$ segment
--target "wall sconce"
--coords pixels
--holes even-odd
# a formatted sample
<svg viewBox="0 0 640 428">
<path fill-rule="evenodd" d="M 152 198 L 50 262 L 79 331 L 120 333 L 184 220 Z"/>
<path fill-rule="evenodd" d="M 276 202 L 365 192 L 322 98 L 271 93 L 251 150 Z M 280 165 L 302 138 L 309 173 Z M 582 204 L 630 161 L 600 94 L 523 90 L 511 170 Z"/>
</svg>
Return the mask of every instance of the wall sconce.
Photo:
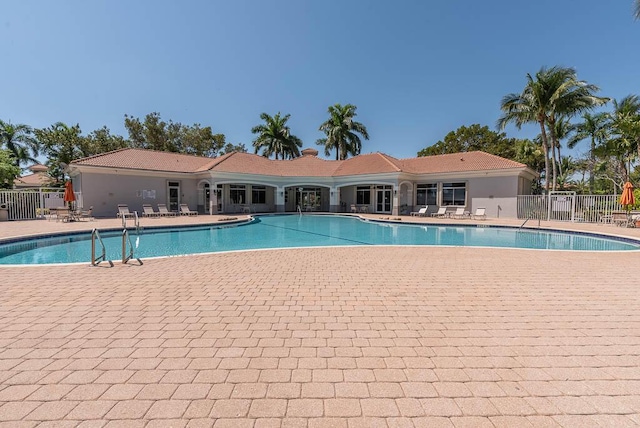
<svg viewBox="0 0 640 428">
<path fill-rule="evenodd" d="M 284 196 L 284 191 L 280 191 L 279 194 L 280 192 L 280 196 Z"/>
<path fill-rule="evenodd" d="M 334 195 L 334 191 L 332 191 L 330 193 L 332 197 Z"/>
<path fill-rule="evenodd" d="M 397 196 L 397 191 L 395 188 L 393 194 L 394 192 L 394 196 Z"/>
</svg>

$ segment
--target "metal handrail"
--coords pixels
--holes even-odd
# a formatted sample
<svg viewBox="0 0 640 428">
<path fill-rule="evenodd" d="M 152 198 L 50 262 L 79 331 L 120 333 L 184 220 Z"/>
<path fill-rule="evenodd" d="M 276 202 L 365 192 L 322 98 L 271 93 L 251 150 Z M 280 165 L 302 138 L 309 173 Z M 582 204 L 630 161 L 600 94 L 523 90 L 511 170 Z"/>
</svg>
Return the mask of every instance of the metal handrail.
<svg viewBox="0 0 640 428">
<path fill-rule="evenodd" d="M 301 206 L 299 205 L 297 205 L 297 210 L 300 216 L 304 215 L 302 213 Z"/>
<path fill-rule="evenodd" d="M 126 264 L 129 260 L 133 259 L 137 260 L 140 265 L 144 265 L 140 258 L 135 257 L 134 251 L 134 247 L 127 229 L 123 229 L 122 236 L 122 264 Z M 127 245 L 126 247 L 127 241 L 129 244 L 129 252 L 127 256 Z"/>
<path fill-rule="evenodd" d="M 91 265 L 96 266 L 103 261 L 107 261 L 112 268 L 114 265 L 112 261 L 106 259 L 106 251 L 105 247 L 98 230 L 94 228 L 91 234 Z M 96 238 L 101 246 L 101 255 L 97 259 L 95 255 L 96 245 Z"/>
</svg>

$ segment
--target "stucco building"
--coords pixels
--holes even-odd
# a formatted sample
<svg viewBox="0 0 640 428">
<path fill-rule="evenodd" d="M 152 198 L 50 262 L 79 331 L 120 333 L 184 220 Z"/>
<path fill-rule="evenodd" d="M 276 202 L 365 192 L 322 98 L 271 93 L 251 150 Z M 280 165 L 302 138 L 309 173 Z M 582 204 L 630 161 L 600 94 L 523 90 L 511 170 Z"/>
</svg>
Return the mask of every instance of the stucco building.
<svg viewBox="0 0 640 428">
<path fill-rule="evenodd" d="M 427 204 L 431 213 L 440 206 L 463 207 L 468 210 L 485 207 L 489 217 L 516 217 L 516 195 L 529 193 L 536 173 L 523 164 L 480 151 L 414 158 L 400 159 L 381 153 L 364 154 L 341 161 L 320 159 L 316 149 L 304 149 L 301 157 L 289 160 L 273 160 L 254 154 L 234 152 L 214 158 L 138 149 L 122 149 L 74 161 L 69 165 L 68 172 L 77 191 L 81 192 L 84 207 L 93 206 L 95 216 L 115 216 L 118 204 L 127 204 L 131 210 L 142 211 L 142 204 L 163 203 L 176 212 L 180 204 L 185 203 L 202 214 L 253 212 L 293 212 L 297 210 L 331 212 L 357 211 L 395 215 L 407 213 Z"/>
</svg>

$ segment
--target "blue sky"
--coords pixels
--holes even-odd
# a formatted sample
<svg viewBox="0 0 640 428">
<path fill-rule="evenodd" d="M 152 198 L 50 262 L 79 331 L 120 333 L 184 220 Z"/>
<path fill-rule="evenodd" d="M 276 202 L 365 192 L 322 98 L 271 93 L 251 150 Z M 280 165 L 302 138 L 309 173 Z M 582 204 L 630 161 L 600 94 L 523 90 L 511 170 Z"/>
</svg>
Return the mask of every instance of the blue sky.
<svg viewBox="0 0 640 428">
<path fill-rule="evenodd" d="M 260 123 L 259 113 L 291 113 L 290 128 L 309 148 L 322 136 L 317 127 L 326 119 L 329 104 L 350 103 L 358 106 L 358 119 L 367 126 L 371 139 L 363 143 L 363 153 L 381 151 L 401 158 L 415 156 L 418 150 L 434 143 L 459 126 L 477 123 L 495 128 L 501 98 L 508 93 L 522 91 L 526 73 L 534 73 L 543 66 L 561 65 L 577 68 L 578 77 L 601 87 L 601 95 L 616 98 L 640 91 L 640 22 L 632 19 L 632 0 L 457 0 L 437 1 L 415 0 L 382 1 L 374 0 L 191 0 L 187 1 L 143 0 L 131 1 L 113 0 L 10 0 L 3 2 L 0 29 L 2 48 L 0 119 L 42 128 L 58 121 L 81 125 L 84 133 L 106 125 L 115 133 L 126 135 L 123 123 L 124 114 L 141 117 L 155 110 L 166 120 L 209 125 L 235 143 L 244 143 L 251 149 L 251 127 Z M 538 130 L 532 126 L 519 130 L 507 128 L 509 137 L 534 137 Z"/>
</svg>

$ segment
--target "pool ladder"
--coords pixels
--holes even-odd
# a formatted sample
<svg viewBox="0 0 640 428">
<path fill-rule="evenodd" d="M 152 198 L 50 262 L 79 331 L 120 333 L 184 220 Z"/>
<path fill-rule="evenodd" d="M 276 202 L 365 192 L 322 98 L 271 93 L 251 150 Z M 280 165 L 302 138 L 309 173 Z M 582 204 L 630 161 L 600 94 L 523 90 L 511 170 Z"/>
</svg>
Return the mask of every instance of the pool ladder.
<svg viewBox="0 0 640 428">
<path fill-rule="evenodd" d="M 113 267 L 114 265 L 112 261 L 106 259 L 106 251 L 105 247 L 98 230 L 94 228 L 91 234 L 91 266 L 98 266 L 101 262 L 105 261 L 109 263 L 110 267 Z M 100 244 L 101 248 L 101 255 L 96 258 L 96 240 Z"/>
</svg>

